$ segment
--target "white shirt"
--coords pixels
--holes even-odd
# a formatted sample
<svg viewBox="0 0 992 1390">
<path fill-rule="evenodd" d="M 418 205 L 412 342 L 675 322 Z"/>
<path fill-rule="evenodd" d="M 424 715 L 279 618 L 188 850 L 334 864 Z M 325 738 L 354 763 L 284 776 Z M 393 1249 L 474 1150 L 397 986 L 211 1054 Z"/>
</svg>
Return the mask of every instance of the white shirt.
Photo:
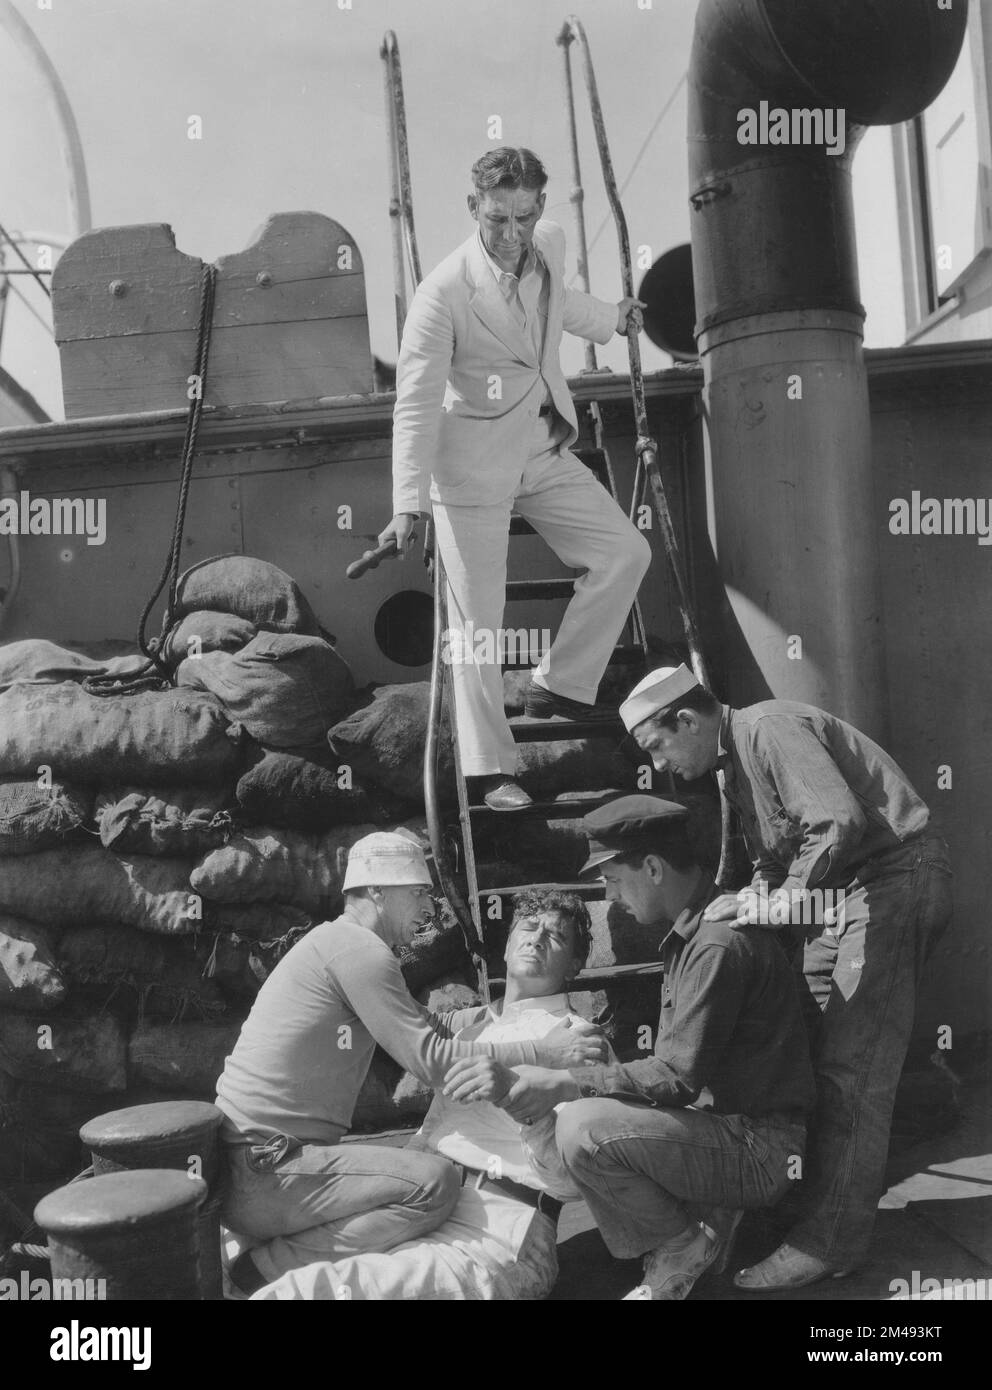
<svg viewBox="0 0 992 1390">
<path fill-rule="evenodd" d="M 450 1100 L 437 1091 L 422 1127 L 409 1147 L 438 1152 L 452 1160 L 496 1178 L 506 1178 L 538 1190 L 546 1190 L 560 1200 L 576 1200 L 580 1195 L 560 1160 L 555 1141 L 555 1111 L 527 1128 L 517 1123 L 504 1111 L 489 1101 L 461 1102 Z M 460 1043 L 480 1041 L 492 1043 L 539 1040 L 548 1034 L 567 1017 L 576 1018 L 565 994 L 526 999 L 466 1012 L 470 1021 L 456 1029 L 454 1036 Z"/>
<path fill-rule="evenodd" d="M 480 231 L 478 235 L 481 248 L 511 313 L 530 341 L 539 364 L 543 358 L 547 322 L 549 294 L 548 269 L 532 243 L 528 246 L 521 275 L 503 270 L 489 253 Z M 542 405 L 552 405 L 551 393 L 545 381 Z"/>
</svg>

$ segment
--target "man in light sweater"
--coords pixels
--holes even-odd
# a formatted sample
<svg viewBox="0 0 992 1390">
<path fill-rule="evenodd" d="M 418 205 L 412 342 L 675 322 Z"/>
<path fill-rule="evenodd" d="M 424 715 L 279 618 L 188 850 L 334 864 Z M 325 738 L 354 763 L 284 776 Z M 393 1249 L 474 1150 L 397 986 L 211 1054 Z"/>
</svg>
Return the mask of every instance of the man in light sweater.
<svg viewBox="0 0 992 1390">
<path fill-rule="evenodd" d="M 338 1259 L 366 1251 L 380 1251 L 425 1234 L 449 1216 L 460 1195 L 458 1175 L 448 1162 L 433 1155 L 359 1144 L 341 1145 L 377 1042 L 420 1080 L 437 1087 L 454 1062 L 482 1055 L 504 1062 L 569 1067 L 606 1055 L 605 1043 L 584 1024 L 563 1018 L 545 1038 L 502 1043 L 453 1041 L 442 1023 L 417 1005 L 407 991 L 394 949 L 408 943 L 432 915 L 432 883 L 422 849 L 405 835 L 375 833 L 352 846 L 344 882 L 345 908 L 339 919 L 319 925 L 288 952 L 261 989 L 217 1086 L 230 1182 L 222 1216 L 228 1229 L 256 1243 L 230 1266 L 233 1284 L 247 1294 L 291 1268 L 322 1258 Z"/>
<path fill-rule="evenodd" d="M 429 1234 L 382 1251 L 316 1262 L 288 1272 L 253 1296 L 259 1300 L 536 1300 L 549 1294 L 557 1277 L 556 1222 L 562 1202 L 579 1198 L 578 1190 L 560 1161 L 555 1142 L 555 1113 L 535 1122 L 517 1123 L 496 1103 L 518 1076 L 490 1057 L 456 1062 L 434 1100 L 421 1130 L 403 1154 L 438 1155 L 462 1183 L 456 1207 L 444 1222 Z M 518 896 L 506 950 L 506 991 L 500 1004 L 457 1011 L 446 1018 L 458 1043 L 510 1044 L 545 1039 L 570 1017 L 577 1024 L 564 989 L 585 962 L 590 942 L 589 912 L 580 898 L 564 891 L 541 889 Z"/>
</svg>

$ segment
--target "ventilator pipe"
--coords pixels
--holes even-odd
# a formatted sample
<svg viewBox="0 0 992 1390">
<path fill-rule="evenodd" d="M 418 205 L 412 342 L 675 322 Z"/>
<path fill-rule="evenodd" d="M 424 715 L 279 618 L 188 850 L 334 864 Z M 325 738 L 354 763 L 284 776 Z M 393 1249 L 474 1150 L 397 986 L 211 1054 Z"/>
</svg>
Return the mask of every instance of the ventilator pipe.
<svg viewBox="0 0 992 1390">
<path fill-rule="evenodd" d="M 737 703 L 770 694 L 818 703 L 883 736 L 886 705 L 868 406 L 850 174 L 853 155 L 866 125 L 906 121 L 931 103 L 953 70 L 965 33 L 967 0 L 946 9 L 928 0 L 700 0 L 690 67 L 688 125 L 691 219 L 698 342 L 703 366 L 711 540 L 744 645 L 727 633 L 724 672 Z"/>
</svg>

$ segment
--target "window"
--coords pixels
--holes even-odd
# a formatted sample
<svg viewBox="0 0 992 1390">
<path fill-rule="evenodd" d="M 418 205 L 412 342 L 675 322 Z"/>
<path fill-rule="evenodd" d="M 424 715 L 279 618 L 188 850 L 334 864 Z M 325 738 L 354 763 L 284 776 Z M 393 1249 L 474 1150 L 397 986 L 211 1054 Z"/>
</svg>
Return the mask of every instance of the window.
<svg viewBox="0 0 992 1390">
<path fill-rule="evenodd" d="M 990 195 L 990 167 L 989 77 L 985 59 L 981 6 L 973 7 L 962 52 L 947 85 L 928 109 L 905 127 L 905 185 L 911 204 L 916 281 L 915 314 L 909 316 L 919 322 L 953 300 L 975 266 L 992 248 L 992 199 Z"/>
</svg>

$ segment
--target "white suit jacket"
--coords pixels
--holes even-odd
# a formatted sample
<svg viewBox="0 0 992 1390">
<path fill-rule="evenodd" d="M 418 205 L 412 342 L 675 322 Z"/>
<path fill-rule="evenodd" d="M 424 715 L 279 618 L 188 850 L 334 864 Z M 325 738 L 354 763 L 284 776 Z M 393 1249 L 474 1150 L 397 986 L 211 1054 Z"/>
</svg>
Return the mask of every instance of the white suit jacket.
<svg viewBox="0 0 992 1390">
<path fill-rule="evenodd" d="M 605 344 L 616 330 L 617 306 L 564 287 L 565 234 L 558 225 L 542 219 L 535 228 L 534 245 L 549 270 L 548 316 L 542 361 L 504 299 L 476 233 L 432 271 L 417 289 L 405 324 L 398 362 L 393 439 L 393 513 L 429 511 L 429 499 L 456 505 L 494 503 L 515 495 L 533 442 L 534 424 L 543 398 L 542 373 L 557 411 L 571 426 L 565 449 L 577 438 L 577 420 L 558 355 L 562 331 Z M 453 396 L 448 409 L 441 410 L 447 384 Z"/>
</svg>

